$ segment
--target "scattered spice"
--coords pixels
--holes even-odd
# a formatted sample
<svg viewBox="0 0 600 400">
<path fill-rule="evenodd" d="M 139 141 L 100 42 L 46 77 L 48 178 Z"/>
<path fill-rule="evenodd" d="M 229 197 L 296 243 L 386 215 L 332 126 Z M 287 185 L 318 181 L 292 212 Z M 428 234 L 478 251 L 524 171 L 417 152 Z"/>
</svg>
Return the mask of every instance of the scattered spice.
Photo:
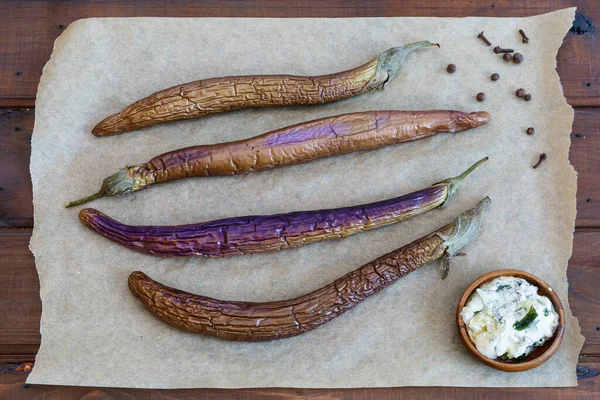
<svg viewBox="0 0 600 400">
<path fill-rule="evenodd" d="M 516 96 L 520 98 L 523 98 L 526 94 L 525 89 L 521 88 L 520 88 L 516 90 Z"/>
<path fill-rule="evenodd" d="M 483 92 L 479 92 L 481 93 L 478 93 L 476 97 L 477 99 L 477 101 L 481 102 L 485 100 L 486 98 L 486 94 Z"/>
<path fill-rule="evenodd" d="M 526 132 L 529 135 L 533 135 L 535 131 L 533 127 L 529 127 Z"/>
<path fill-rule="evenodd" d="M 541 153 L 539 157 L 539 159 L 537 163 L 533 166 L 533 169 L 536 169 L 543 161 L 547 159 L 547 157 L 546 153 Z"/>
<path fill-rule="evenodd" d="M 532 97 L 531 94 L 525 94 L 523 98 L 526 101 L 530 101 Z"/>
<path fill-rule="evenodd" d="M 498 46 L 496 46 L 493 50 L 495 54 L 502 53 L 510 53 L 514 52 L 514 49 L 503 49 Z"/>
<path fill-rule="evenodd" d="M 500 80 L 498 79 L 500 78 L 499 74 L 495 73 L 494 72 L 491 76 L 491 80 L 494 81 Z"/>
<path fill-rule="evenodd" d="M 446 69 L 447 69 L 448 74 L 449 73 L 454 73 L 456 70 L 456 65 L 454 64 L 449 64 Z"/>
<path fill-rule="evenodd" d="M 523 60 L 523 55 L 520 53 L 515 53 L 512 58 L 513 62 L 519 64 L 517 63 L 521 63 Z"/>
<path fill-rule="evenodd" d="M 510 53 L 504 53 L 503 55 L 503 59 L 508 62 L 512 60 L 513 57 L 512 56 Z"/>
<path fill-rule="evenodd" d="M 525 32 L 521 29 L 519 29 L 519 32 L 522 37 L 523 41 L 523 43 L 527 44 L 529 42 L 529 38 L 526 36 Z"/>
<path fill-rule="evenodd" d="M 491 42 L 484 36 L 484 32 L 482 31 L 483 32 L 479 33 L 477 37 L 481 39 L 485 42 L 487 46 L 491 46 Z"/>
</svg>

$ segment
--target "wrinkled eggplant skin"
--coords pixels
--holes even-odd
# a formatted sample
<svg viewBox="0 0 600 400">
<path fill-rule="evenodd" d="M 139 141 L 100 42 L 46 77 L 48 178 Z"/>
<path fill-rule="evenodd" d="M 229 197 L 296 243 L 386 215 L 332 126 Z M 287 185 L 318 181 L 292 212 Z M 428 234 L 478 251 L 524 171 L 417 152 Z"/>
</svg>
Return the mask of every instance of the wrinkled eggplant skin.
<svg viewBox="0 0 600 400">
<path fill-rule="evenodd" d="M 187 257 L 192 256 L 223 257 L 275 251 L 347 236 L 364 231 L 395 223 L 423 213 L 441 205 L 448 198 L 448 188 L 446 184 L 437 184 L 428 188 L 395 198 L 369 204 L 342 208 L 312 211 L 302 211 L 276 215 L 236 217 L 189 225 L 173 226 L 128 226 L 112 219 L 97 210 L 88 208 L 80 211 L 80 219 L 86 226 L 98 233 L 122 245 L 138 252 L 164 257 Z"/>
<path fill-rule="evenodd" d="M 185 148 L 162 154 L 143 164 L 126 167 L 106 178 L 97 193 L 66 204 L 67 208 L 81 205 L 101 197 L 120 196 L 147 188 L 152 185 L 192 177 L 225 176 L 254 172 L 304 163 L 322 158 L 378 148 L 389 145 L 413 141 L 443 132 L 457 132 L 481 126 L 489 121 L 490 115 L 484 111 L 470 113 L 448 110 L 418 111 L 395 111 L 372 111 L 347 114 L 324 118 L 287 127 L 244 140 L 210 145 L 203 145 Z"/>
<path fill-rule="evenodd" d="M 206 79 L 175 86 L 155 93 L 130 105 L 121 111 L 106 118 L 93 128 L 92 133 L 97 136 L 105 136 L 133 130 L 166 122 L 196 118 L 211 114 L 249 108 L 321 104 L 348 98 L 380 86 L 386 81 L 387 75 L 381 74 L 376 80 L 377 59 L 354 69 L 334 74 L 313 77 L 289 75 L 239 76 Z"/>
<path fill-rule="evenodd" d="M 302 334 L 320 326 L 349 310 L 368 297 L 376 293 L 417 269 L 439 258 L 443 258 L 443 265 L 449 267 L 449 258 L 455 255 L 477 235 L 483 216 L 491 203 L 491 198 L 485 197 L 473 208 L 458 215 L 453 222 L 413 242 L 380 257 L 343 276 L 331 283 L 310 293 L 293 299 L 270 302 L 248 302 L 219 300 L 178 290 L 156 282 L 140 271 L 132 272 L 127 283 L 131 291 L 151 313 L 170 325 L 188 332 L 214 336 L 225 340 L 254 342 L 288 338 Z"/>
<path fill-rule="evenodd" d="M 189 177 L 222 176 L 241 174 L 308 162 L 316 159 L 359 151 L 370 150 L 389 145 L 407 142 L 431 136 L 441 132 L 456 132 L 473 128 L 486 124 L 489 120 L 489 114 L 485 112 L 468 113 L 449 110 L 419 111 L 399 111 L 395 110 L 352 113 L 310 121 L 263 134 L 249 139 L 212 145 L 196 146 L 178 150 L 157 156 L 144 165 L 131 169 L 131 180 L 144 182 L 146 186 L 155 183 L 162 183 Z"/>
<path fill-rule="evenodd" d="M 340 100 L 364 93 L 377 88 L 384 88 L 396 74 L 408 54 L 421 48 L 440 45 L 426 40 L 388 49 L 380 54 L 377 58 L 356 68 L 331 74 L 316 76 L 273 75 L 237 76 L 222 77 L 200 80 L 162 90 L 132 104 L 121 111 L 106 118 L 93 129 L 92 133 L 97 136 L 105 136 L 132 130 L 161 123 L 200 117 L 211 114 L 249 108 L 322 104 Z"/>
<path fill-rule="evenodd" d="M 224 340 L 254 342 L 288 338 L 302 334 L 318 327 L 349 310 L 366 298 L 374 294 L 424 265 L 443 256 L 445 251 L 444 241 L 437 235 L 429 235 L 377 259 L 342 277 L 328 285 L 311 293 L 291 300 L 263 303 L 256 303 L 218 300 L 177 290 L 158 283 L 141 272 L 135 272 L 130 275 L 128 285 L 133 294 L 140 299 L 148 310 L 168 324 L 191 333 L 198 333 L 217 337 Z M 442 234 L 450 234 L 455 226 L 451 224 L 437 231 Z"/>
</svg>

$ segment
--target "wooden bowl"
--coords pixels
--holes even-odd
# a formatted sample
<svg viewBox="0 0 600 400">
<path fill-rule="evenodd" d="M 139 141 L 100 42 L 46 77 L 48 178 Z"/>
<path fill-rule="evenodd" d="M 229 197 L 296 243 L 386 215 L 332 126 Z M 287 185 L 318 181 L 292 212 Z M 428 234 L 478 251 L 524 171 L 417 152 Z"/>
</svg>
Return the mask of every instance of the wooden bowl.
<svg viewBox="0 0 600 400">
<path fill-rule="evenodd" d="M 463 294 L 459 301 L 457 309 L 457 324 L 460 336 L 467 349 L 477 358 L 482 362 L 491 367 L 502 371 L 511 372 L 518 372 L 532 369 L 538 367 L 553 356 L 558 349 L 562 341 L 565 330 L 565 318 L 563 306 L 558 296 L 548 284 L 538 277 L 525 271 L 509 269 L 503 269 L 490 272 L 480 277 L 470 284 Z M 538 287 L 538 293 L 539 295 L 548 297 L 559 317 L 559 322 L 552 338 L 548 339 L 543 345 L 534 349 L 526 358 L 524 362 L 517 363 L 509 361 L 504 362 L 490 359 L 478 351 L 469 334 L 461 315 L 461 311 L 474 291 L 482 285 L 500 276 L 513 276 L 521 278 Z"/>
</svg>

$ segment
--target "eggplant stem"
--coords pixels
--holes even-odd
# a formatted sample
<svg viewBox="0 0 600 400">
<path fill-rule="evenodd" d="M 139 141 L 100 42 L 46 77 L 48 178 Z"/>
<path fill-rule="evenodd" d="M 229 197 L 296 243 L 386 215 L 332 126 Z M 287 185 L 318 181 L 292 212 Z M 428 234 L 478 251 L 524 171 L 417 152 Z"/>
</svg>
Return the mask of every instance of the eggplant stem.
<svg viewBox="0 0 600 400">
<path fill-rule="evenodd" d="M 407 55 L 413 51 L 423 47 L 437 46 L 439 48 L 440 44 L 427 41 L 420 41 L 398 47 L 394 47 L 384 51 L 377 57 L 377 69 L 375 75 L 374 80 L 379 79 L 383 74 L 387 74 L 387 78 L 380 86 L 382 90 L 393 78 L 402 65 Z"/>
<path fill-rule="evenodd" d="M 101 190 L 94 194 L 75 201 L 67 202 L 69 203 L 65 204 L 65 208 L 69 208 L 81 205 L 105 196 L 106 195 L 106 191 L 102 189 Z"/>
<path fill-rule="evenodd" d="M 489 157 L 486 157 L 478 161 L 457 177 L 450 178 L 433 185 L 446 184 L 448 189 L 447 191 L 447 195 L 445 200 L 442 204 L 442 206 L 453 196 L 456 191 L 463 180 L 480 165 L 489 159 Z"/>
<path fill-rule="evenodd" d="M 450 255 L 447 253 L 445 253 L 442 259 L 441 272 L 441 280 L 446 279 L 449 273 L 450 265 Z"/>
<path fill-rule="evenodd" d="M 128 166 L 115 173 L 104 180 L 100 189 L 97 193 L 72 202 L 67 203 L 64 207 L 68 208 L 81 205 L 93 200 L 103 197 L 119 196 L 145 188 L 151 182 L 137 175 L 137 173 L 144 165 L 138 165 L 136 166 Z"/>
<path fill-rule="evenodd" d="M 453 256 L 459 252 L 475 235 L 481 223 L 482 216 L 483 216 L 491 203 L 491 198 L 488 196 L 483 199 L 473 208 L 463 213 L 456 218 L 454 231 L 449 235 L 442 237 L 447 247 L 446 250 L 449 256 Z"/>
<path fill-rule="evenodd" d="M 480 165 L 490 159 L 488 158 L 490 157 L 485 157 L 474 164 L 468 169 L 462 173 L 462 174 L 455 178 L 456 179 L 462 180 L 472 172 Z"/>
<path fill-rule="evenodd" d="M 471 241 L 476 234 L 480 227 L 482 218 L 491 203 L 491 198 L 488 196 L 483 199 L 473 208 L 464 212 L 457 217 L 454 222 L 454 227 L 451 233 L 446 235 L 441 232 L 434 233 L 443 240 L 446 247 L 442 260 L 440 269 L 441 273 L 441 279 L 445 279 L 448 275 L 450 268 L 450 259 L 454 256 L 461 255 L 460 250 Z"/>
</svg>

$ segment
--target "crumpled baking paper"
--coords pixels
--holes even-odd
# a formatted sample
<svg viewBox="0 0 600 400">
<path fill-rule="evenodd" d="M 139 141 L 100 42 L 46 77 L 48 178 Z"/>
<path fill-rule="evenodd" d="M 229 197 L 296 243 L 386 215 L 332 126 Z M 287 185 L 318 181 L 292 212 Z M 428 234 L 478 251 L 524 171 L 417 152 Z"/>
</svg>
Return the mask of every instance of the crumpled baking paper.
<svg viewBox="0 0 600 400">
<path fill-rule="evenodd" d="M 43 309 L 41 322 L 42 344 L 27 383 L 151 388 L 234 387 L 372 387 L 409 385 L 488 386 L 576 386 L 575 367 L 583 339 L 568 306 L 566 268 L 571 252 L 575 215 L 576 175 L 567 158 L 573 111 L 564 98 L 554 59 L 574 16 L 574 8 L 528 18 L 189 19 L 157 18 L 88 19 L 75 22 L 58 38 L 39 85 L 31 161 L 36 223 L 31 244 L 40 278 Z M 105 177 L 125 166 L 145 162 L 157 154 L 187 146 L 236 140 L 299 122 L 348 112 L 389 109 L 430 109 L 487 110 L 492 120 L 483 128 L 317 161 L 308 164 L 243 176 L 189 179 L 159 186 L 121 198 L 105 198 L 90 205 L 127 224 L 185 224 L 225 217 L 346 206 L 385 199 L 414 191 L 460 173 L 485 155 L 491 159 L 468 177 L 448 206 L 402 223 L 343 239 L 276 253 L 224 259 L 162 259 L 135 253 L 87 229 L 77 220 L 78 209 L 64 209 L 64 203 L 95 192 Z M 324 326 L 299 337 L 267 343 L 234 343 L 179 331 L 153 317 L 128 290 L 127 277 L 136 269 L 169 286 L 221 299 L 253 301 L 283 300 L 310 292 L 377 257 L 439 228 L 489 194 L 493 200 L 478 237 L 464 249 L 466 256 L 454 258 L 449 277 L 441 281 L 437 264 L 427 265 Z M 373 59 L 384 49 L 420 40 L 438 41 L 442 47 L 415 51 L 386 89 L 324 106 L 237 111 L 103 138 L 91 136 L 92 127 L 106 116 L 159 89 L 202 78 L 244 74 L 323 74 L 352 68 Z M 498 268 L 520 268 L 540 276 L 557 291 L 566 309 L 567 331 L 560 350 L 551 360 L 535 370 L 511 374 L 490 369 L 470 355 L 460 341 L 456 326 L 456 305 L 464 289 L 478 276 Z M 520 65 L 506 62 L 475 36 L 483 30 L 494 44 L 517 49 L 525 58 Z M 515 89 L 522 87 L 533 96 L 529 103 L 515 97 Z M 537 169 L 531 169 L 542 151 L 549 158 Z M 524 29 L 531 41 L 522 45 L 518 29 Z M 458 65 L 455 74 L 445 72 L 449 62 Z M 474 99 L 479 91 L 488 94 L 484 103 Z M 534 136 L 524 134 L 528 126 L 536 127 Z M 500 81 L 491 81 L 490 74 L 500 73 Z"/>
</svg>

